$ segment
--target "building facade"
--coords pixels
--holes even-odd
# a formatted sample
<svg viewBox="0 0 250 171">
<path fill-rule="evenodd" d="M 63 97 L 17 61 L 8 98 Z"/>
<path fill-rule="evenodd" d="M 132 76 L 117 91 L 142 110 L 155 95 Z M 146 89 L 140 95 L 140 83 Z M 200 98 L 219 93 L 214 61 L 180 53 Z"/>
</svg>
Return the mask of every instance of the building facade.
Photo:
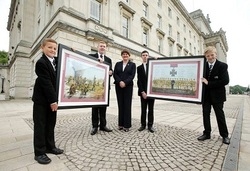
<svg viewBox="0 0 250 171">
<path fill-rule="evenodd" d="M 43 39 L 50 36 L 58 42 L 67 46 L 88 54 L 97 50 L 97 45 L 100 40 L 107 42 L 107 50 L 106 55 L 112 58 L 113 64 L 121 60 L 120 51 L 125 48 L 131 50 L 131 59 L 138 65 L 141 63 L 140 52 L 144 50 L 149 51 L 150 55 L 159 57 L 186 56 L 202 55 L 205 47 L 209 45 L 213 45 L 217 47 L 219 60 L 226 62 L 228 49 L 225 32 L 222 29 L 215 32 L 211 29 L 209 16 L 205 17 L 200 9 L 189 14 L 180 0 L 158 0 L 154 1 L 148 0 L 72 0 L 42 0 L 38 1 L 30 0 L 11 0 L 9 16 L 7 28 L 9 32 L 10 43 L 9 44 L 9 56 L 8 81 L 5 82 L 8 93 L 6 96 L 13 98 L 30 98 L 33 92 L 33 88 L 36 76 L 34 71 L 36 61 L 41 57 L 40 44 Z"/>
</svg>

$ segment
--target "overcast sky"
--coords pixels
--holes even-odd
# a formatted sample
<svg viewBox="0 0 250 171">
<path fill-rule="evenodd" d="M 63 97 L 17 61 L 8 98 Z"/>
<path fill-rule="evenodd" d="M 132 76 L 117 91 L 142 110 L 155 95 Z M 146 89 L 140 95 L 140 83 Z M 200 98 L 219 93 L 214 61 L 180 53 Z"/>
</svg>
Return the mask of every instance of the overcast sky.
<svg viewBox="0 0 250 171">
<path fill-rule="evenodd" d="M 227 40 L 229 49 L 227 55 L 227 59 L 229 70 L 230 81 L 229 85 L 233 86 L 238 84 L 239 85 L 247 87 L 250 83 L 250 48 L 249 44 L 250 40 L 250 0 L 186 0 L 180 0 L 186 8 L 189 13 L 200 8 L 203 12 L 204 16 L 209 15 L 211 22 L 211 27 L 213 31 L 219 31 L 221 27 L 226 33 Z M 8 51 L 9 41 L 9 34 L 7 30 L 7 26 L 9 10 L 11 0 L 0 0 L 0 14 L 1 18 L 0 23 L 0 32 L 1 36 L 0 41 L 0 50 Z"/>
<path fill-rule="evenodd" d="M 221 27 L 226 33 L 227 41 L 229 49 L 227 55 L 227 59 L 229 70 L 230 81 L 229 85 L 239 85 L 247 87 L 250 83 L 250 56 L 249 52 L 250 30 L 250 0 L 189 0 L 180 0 L 189 13 L 200 8 L 205 16 L 209 15 L 211 22 L 211 27 L 213 31 L 219 31 Z"/>
</svg>

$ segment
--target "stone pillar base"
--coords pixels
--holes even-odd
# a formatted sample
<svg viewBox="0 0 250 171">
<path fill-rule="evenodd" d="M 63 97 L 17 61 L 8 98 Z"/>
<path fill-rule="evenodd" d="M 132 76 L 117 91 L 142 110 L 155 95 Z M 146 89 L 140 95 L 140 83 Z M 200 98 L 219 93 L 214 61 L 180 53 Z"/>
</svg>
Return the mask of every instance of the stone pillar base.
<svg viewBox="0 0 250 171">
<path fill-rule="evenodd" d="M 6 100 L 5 97 L 5 93 L 1 94 L 0 95 L 0 100 Z"/>
</svg>

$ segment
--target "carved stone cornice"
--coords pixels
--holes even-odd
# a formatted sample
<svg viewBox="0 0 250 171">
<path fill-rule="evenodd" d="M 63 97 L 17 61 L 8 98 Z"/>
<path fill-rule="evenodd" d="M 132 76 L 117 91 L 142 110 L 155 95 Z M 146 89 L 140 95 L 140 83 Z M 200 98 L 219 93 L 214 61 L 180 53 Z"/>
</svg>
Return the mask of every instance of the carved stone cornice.
<svg viewBox="0 0 250 171">
<path fill-rule="evenodd" d="M 183 50 L 187 53 L 188 53 L 188 51 L 185 47 Z"/>
<path fill-rule="evenodd" d="M 184 47 L 179 43 L 176 44 L 178 48 L 182 49 Z"/>
<path fill-rule="evenodd" d="M 132 14 L 132 16 L 137 12 L 134 10 L 125 3 L 122 1 L 121 0 L 118 4 L 120 8 L 121 11 L 123 9 Z"/>
<path fill-rule="evenodd" d="M 175 43 L 175 39 L 169 36 L 168 39 L 169 42 L 174 44 Z"/>
<path fill-rule="evenodd" d="M 55 0 L 47 0 L 47 2 L 51 4 L 52 6 L 54 2 L 54 1 Z"/>
<path fill-rule="evenodd" d="M 163 37 L 165 36 L 165 32 L 163 31 L 159 28 L 156 29 L 157 33 Z"/>
<path fill-rule="evenodd" d="M 113 42 L 113 40 L 109 38 L 109 37 L 104 34 L 95 32 L 90 31 L 92 30 L 87 30 L 89 31 L 86 31 L 86 38 L 89 40 L 95 40 L 93 39 L 98 40 L 102 40 L 106 42 Z"/>
<path fill-rule="evenodd" d="M 147 25 L 151 28 L 153 24 L 148 20 L 146 18 L 142 17 L 141 16 L 141 20 L 142 24 L 146 24 Z"/>
<path fill-rule="evenodd" d="M 101 2 L 99 3 L 105 2 L 105 4 L 107 4 L 107 0 L 96 0 L 99 2 Z"/>
</svg>

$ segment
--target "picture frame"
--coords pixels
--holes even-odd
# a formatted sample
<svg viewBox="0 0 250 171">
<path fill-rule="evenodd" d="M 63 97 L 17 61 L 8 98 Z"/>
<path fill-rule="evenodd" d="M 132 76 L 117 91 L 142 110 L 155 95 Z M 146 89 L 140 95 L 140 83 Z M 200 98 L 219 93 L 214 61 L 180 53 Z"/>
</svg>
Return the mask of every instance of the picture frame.
<svg viewBox="0 0 250 171">
<path fill-rule="evenodd" d="M 179 57 L 167 57 L 155 59 L 148 59 L 147 72 L 147 78 L 148 82 L 147 87 L 147 96 L 150 98 L 179 101 L 184 102 L 196 103 L 200 104 L 203 100 L 203 93 L 204 95 L 203 85 L 201 79 L 205 71 L 205 62 L 206 64 L 205 56 L 181 56 Z"/>
<path fill-rule="evenodd" d="M 99 62 L 98 59 L 89 55 L 72 49 L 62 44 L 58 44 L 58 50 L 57 85 L 58 105 L 58 109 L 76 108 L 80 108 L 98 106 L 108 106 L 109 104 L 109 70 L 109 65 L 104 62 Z"/>
</svg>

